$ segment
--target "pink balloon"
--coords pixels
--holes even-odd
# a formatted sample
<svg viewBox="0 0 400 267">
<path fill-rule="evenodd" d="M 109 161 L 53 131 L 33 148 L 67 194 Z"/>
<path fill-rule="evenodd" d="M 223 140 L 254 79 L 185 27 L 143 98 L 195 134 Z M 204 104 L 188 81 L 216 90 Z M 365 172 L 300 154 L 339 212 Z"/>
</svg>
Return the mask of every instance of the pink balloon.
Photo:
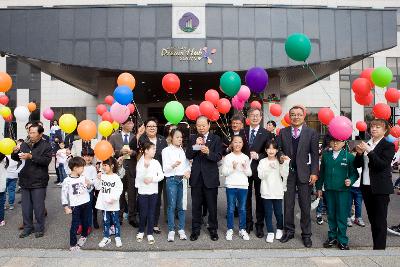
<svg viewBox="0 0 400 267">
<path fill-rule="evenodd" d="M 235 96 L 235 97 L 232 98 L 232 106 L 235 108 L 233 109 L 239 110 L 243 110 L 245 103 L 246 102 L 242 101 Z"/>
<path fill-rule="evenodd" d="M 333 137 L 339 140 L 346 140 L 352 135 L 352 131 L 353 129 L 351 120 L 344 116 L 338 116 L 333 118 L 330 122 L 328 126 L 329 132 Z"/>
<path fill-rule="evenodd" d="M 126 121 L 130 114 L 130 111 L 128 107 L 124 105 L 122 105 L 117 102 L 116 102 L 111 106 L 110 111 L 111 115 L 114 121 L 118 122 L 119 123 L 123 123 Z"/>
<path fill-rule="evenodd" d="M 54 111 L 50 108 L 46 108 L 43 112 L 43 117 L 48 120 L 52 120 L 54 116 Z"/>
<path fill-rule="evenodd" d="M 250 89 L 245 85 L 242 85 L 240 88 L 240 89 L 236 96 L 237 96 L 238 99 L 242 101 L 240 102 L 246 102 L 249 98 L 251 94 L 251 93 Z"/>
</svg>

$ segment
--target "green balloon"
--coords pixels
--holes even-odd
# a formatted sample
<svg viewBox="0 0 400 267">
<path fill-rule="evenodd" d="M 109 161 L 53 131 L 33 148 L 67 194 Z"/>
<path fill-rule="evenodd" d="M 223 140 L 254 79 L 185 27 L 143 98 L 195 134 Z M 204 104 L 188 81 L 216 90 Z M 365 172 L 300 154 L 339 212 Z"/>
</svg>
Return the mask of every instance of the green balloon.
<svg viewBox="0 0 400 267">
<path fill-rule="evenodd" d="M 241 85 L 241 81 L 240 77 L 236 72 L 228 71 L 223 74 L 220 79 L 220 87 L 223 92 L 227 95 L 231 97 L 232 97 L 236 95 L 240 89 Z"/>
<path fill-rule="evenodd" d="M 391 82 L 393 78 L 393 75 L 391 70 L 385 66 L 381 66 L 374 69 L 371 75 L 371 78 L 373 82 L 376 86 L 383 87 L 381 88 L 388 86 Z"/>
<path fill-rule="evenodd" d="M 309 38 L 305 35 L 301 33 L 294 33 L 288 37 L 285 43 L 285 50 L 288 57 L 296 61 L 305 61 L 309 56 L 311 52 L 311 43 Z"/>
<path fill-rule="evenodd" d="M 171 101 L 167 103 L 164 108 L 164 115 L 168 122 L 175 125 L 177 124 L 183 119 L 184 115 L 184 108 L 182 104 L 180 102 L 176 101 Z"/>
</svg>

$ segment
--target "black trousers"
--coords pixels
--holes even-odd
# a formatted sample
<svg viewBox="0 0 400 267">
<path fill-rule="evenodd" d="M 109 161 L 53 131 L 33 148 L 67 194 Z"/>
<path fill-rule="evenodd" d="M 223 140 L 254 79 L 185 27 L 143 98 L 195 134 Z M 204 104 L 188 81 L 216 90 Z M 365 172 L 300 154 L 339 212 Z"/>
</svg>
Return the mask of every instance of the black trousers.
<svg viewBox="0 0 400 267">
<path fill-rule="evenodd" d="M 136 217 L 138 212 L 137 203 L 137 190 L 135 187 L 135 177 L 130 177 L 132 176 L 128 174 L 128 170 L 126 170 L 126 173 L 122 180 L 123 186 L 123 191 L 120 197 L 120 220 L 122 223 L 123 219 L 123 214 L 127 209 L 128 213 L 128 221 L 131 223 L 135 222 L 136 223 L 137 221 Z M 126 200 L 126 192 L 128 196 Z"/>
<path fill-rule="evenodd" d="M 162 179 L 158 184 L 158 194 L 156 207 L 155 211 L 155 215 L 154 226 L 158 226 L 159 225 L 159 221 L 161 210 L 162 197 L 166 179 Z M 164 215 L 166 214 L 165 211 L 166 211 L 165 206 L 165 203 L 164 205 Z M 165 199 L 166 199 L 164 196 L 164 204 L 165 202 L 166 203 Z"/>
<path fill-rule="evenodd" d="M 76 235 L 77 229 L 80 224 L 82 225 L 82 232 L 81 236 L 83 237 L 87 237 L 88 229 L 89 226 L 88 221 L 89 212 L 91 212 L 91 204 L 92 203 L 88 202 L 78 206 L 72 207 L 72 217 L 70 231 L 70 246 L 72 247 L 76 245 L 77 243 L 77 239 Z"/>
<path fill-rule="evenodd" d="M 27 233 L 34 231 L 37 232 L 44 232 L 45 220 L 45 206 L 46 188 L 39 188 L 35 189 L 21 189 L 22 194 L 21 199 L 22 212 L 23 218 L 24 232 Z M 33 213 L 35 214 L 35 218 L 37 222 L 34 226 L 33 221 Z"/>
<path fill-rule="evenodd" d="M 361 189 L 369 221 L 370 221 L 373 241 L 373 250 L 382 250 L 386 248 L 387 228 L 387 214 L 388 206 L 390 199 L 389 194 L 373 194 L 370 186 L 362 186 Z"/>
<path fill-rule="evenodd" d="M 202 186 L 191 187 L 192 207 L 192 233 L 200 233 L 202 221 L 202 209 L 203 199 L 206 202 L 208 211 L 208 218 L 209 230 L 218 230 L 217 208 L 218 188 L 206 188 L 204 185 Z"/>
<path fill-rule="evenodd" d="M 260 188 L 261 182 L 260 178 L 256 175 L 252 175 L 252 176 L 248 178 L 249 184 L 246 205 L 246 225 L 249 226 L 253 225 L 254 221 L 253 220 L 252 198 L 253 194 L 253 183 L 254 185 L 254 191 L 256 202 L 256 226 L 259 227 L 263 228 L 264 224 L 265 215 L 263 202 L 261 197 Z"/>
</svg>

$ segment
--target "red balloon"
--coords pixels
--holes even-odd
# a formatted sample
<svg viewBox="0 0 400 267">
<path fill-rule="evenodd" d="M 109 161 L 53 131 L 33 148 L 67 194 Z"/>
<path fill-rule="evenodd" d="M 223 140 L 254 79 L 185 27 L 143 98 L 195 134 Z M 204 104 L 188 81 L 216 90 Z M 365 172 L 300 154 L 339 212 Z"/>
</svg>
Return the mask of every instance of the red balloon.
<svg viewBox="0 0 400 267">
<path fill-rule="evenodd" d="M 384 119 L 386 120 L 390 118 L 391 114 L 391 110 L 389 105 L 382 103 L 377 103 L 373 108 L 373 113 L 375 117 L 380 119 Z"/>
<path fill-rule="evenodd" d="M 400 118 L 397 122 L 398 125 L 400 125 Z"/>
<path fill-rule="evenodd" d="M 193 104 L 193 105 L 188 106 L 186 109 L 185 114 L 187 118 L 193 121 L 197 120 L 197 119 L 201 114 L 200 115 L 200 110 L 198 105 Z"/>
<path fill-rule="evenodd" d="M 220 114 L 219 114 L 218 110 L 215 109 L 213 112 L 211 118 L 210 116 L 210 120 L 214 122 L 218 120 L 220 118 Z"/>
<path fill-rule="evenodd" d="M 163 88 L 167 93 L 174 94 L 179 90 L 180 86 L 180 81 L 179 77 L 175 74 L 171 73 L 167 73 L 162 79 L 162 86 Z"/>
<path fill-rule="evenodd" d="M 203 101 L 200 105 L 199 107 L 200 113 L 210 119 L 213 115 L 213 113 L 215 109 L 214 105 L 211 102 L 207 101 Z"/>
<path fill-rule="evenodd" d="M 205 94 L 205 100 L 210 102 L 214 104 L 216 107 L 218 103 L 218 101 L 220 98 L 219 94 L 216 90 L 212 89 L 209 89 Z"/>
<path fill-rule="evenodd" d="M 7 122 L 12 122 L 13 120 L 13 115 L 11 114 L 7 117 L 3 119 Z"/>
<path fill-rule="evenodd" d="M 104 112 L 102 115 L 102 121 L 109 121 L 111 123 L 114 121 L 112 117 L 110 112 L 106 111 L 108 112 Z"/>
<path fill-rule="evenodd" d="M 289 113 L 286 113 L 284 117 L 285 122 L 290 125 L 291 123 L 291 121 Z"/>
<path fill-rule="evenodd" d="M 224 114 L 228 113 L 229 112 L 231 108 L 231 104 L 229 100 L 225 98 L 220 98 L 222 99 L 219 99 L 217 104 L 217 108 L 219 112 L 219 113 Z"/>
<path fill-rule="evenodd" d="M 276 135 L 280 135 L 279 134 L 281 130 L 281 128 L 276 128 Z"/>
<path fill-rule="evenodd" d="M 395 151 L 398 151 L 399 147 L 399 140 L 395 140 L 393 143 L 395 147 Z"/>
<path fill-rule="evenodd" d="M 400 126 L 396 125 L 392 127 L 390 131 L 390 133 L 393 137 L 398 138 L 400 137 Z"/>
<path fill-rule="evenodd" d="M 278 104 L 271 104 L 269 110 L 272 116 L 279 117 L 282 113 L 282 109 L 280 105 Z"/>
<path fill-rule="evenodd" d="M 400 92 L 395 88 L 388 88 L 386 92 L 385 93 L 385 97 L 388 102 L 397 103 L 399 100 L 400 96 Z"/>
<path fill-rule="evenodd" d="M 358 78 L 353 82 L 352 86 L 353 92 L 357 95 L 363 96 L 367 96 L 370 92 L 371 91 L 371 87 L 370 83 L 367 79 L 363 78 Z"/>
<path fill-rule="evenodd" d="M 370 82 L 370 86 L 371 88 L 374 87 L 374 84 L 372 80 L 371 75 L 374 69 L 375 68 L 368 68 L 364 70 L 363 70 L 360 75 L 360 78 L 364 78 L 368 80 Z"/>
<path fill-rule="evenodd" d="M 259 109 L 260 111 L 262 107 L 260 102 L 258 101 L 252 101 L 250 105 L 250 107 L 254 109 Z"/>
<path fill-rule="evenodd" d="M 330 108 L 324 107 L 326 108 L 321 108 L 318 113 L 318 117 L 319 121 L 325 125 L 329 125 L 330 121 L 334 118 L 334 113 Z"/>
<path fill-rule="evenodd" d="M 110 105 L 111 106 L 113 104 L 114 100 L 113 96 L 109 95 L 107 96 L 106 96 L 104 100 L 106 104 Z"/>
<path fill-rule="evenodd" d="M 250 120 L 251 119 L 247 118 L 245 120 L 246 125 L 249 126 L 250 124 Z"/>
<path fill-rule="evenodd" d="M 9 101 L 9 99 L 7 95 L 1 95 L 0 98 L 0 104 L 5 105 L 7 105 Z"/>
<path fill-rule="evenodd" d="M 363 121 L 358 121 L 356 124 L 356 128 L 360 131 L 365 132 L 367 129 L 367 124 Z"/>
<path fill-rule="evenodd" d="M 374 97 L 371 91 L 367 96 L 365 96 L 355 95 L 355 99 L 358 104 L 366 106 L 371 104 L 373 100 Z"/>
<path fill-rule="evenodd" d="M 107 111 L 107 107 L 103 104 L 99 104 L 96 108 L 96 110 L 97 114 L 101 116 Z"/>
<path fill-rule="evenodd" d="M 126 106 L 129 108 L 130 112 L 130 114 L 133 114 L 135 111 L 135 106 L 131 103 Z"/>
</svg>

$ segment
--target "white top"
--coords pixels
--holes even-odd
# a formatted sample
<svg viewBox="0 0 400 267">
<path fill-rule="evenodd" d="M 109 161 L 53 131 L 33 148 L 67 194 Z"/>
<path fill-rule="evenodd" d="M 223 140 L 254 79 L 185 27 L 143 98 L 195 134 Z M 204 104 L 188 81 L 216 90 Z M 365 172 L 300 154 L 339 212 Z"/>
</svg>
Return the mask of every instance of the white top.
<svg viewBox="0 0 400 267">
<path fill-rule="evenodd" d="M 7 171 L 5 167 L 6 163 L 6 158 L 4 158 L 0 163 L 0 192 L 5 192 L 6 188 Z"/>
<path fill-rule="evenodd" d="M 53 125 L 52 127 L 51 125 L 50 132 L 51 134 L 55 134 L 56 131 L 60 129 L 61 128 L 57 125 L 58 126 Z"/>
<path fill-rule="evenodd" d="M 352 186 L 353 187 L 360 187 L 360 182 L 361 178 L 362 168 L 357 168 L 358 174 L 359 172 L 359 177 L 356 181 Z"/>
<path fill-rule="evenodd" d="M 137 163 L 136 172 L 135 187 L 138 188 L 138 193 L 142 195 L 149 195 L 158 193 L 158 182 L 162 180 L 164 176 L 161 165 L 157 160 L 153 159 L 151 160 L 148 168 L 145 168 L 144 163 L 144 157 L 143 155 Z M 152 178 L 152 182 L 148 184 L 144 183 L 145 178 Z"/>
<path fill-rule="evenodd" d="M 82 174 L 84 176 L 90 181 L 90 185 L 89 192 L 93 190 L 94 185 L 97 179 L 97 172 L 96 168 L 92 165 L 85 165 L 84 168 L 84 170 Z"/>
<path fill-rule="evenodd" d="M 302 131 L 303 123 L 301 126 L 297 128 L 298 133 L 297 134 L 297 139 L 299 137 Z M 294 132 L 295 130 L 294 129 L 296 128 L 292 127 L 291 126 L 291 131 L 293 138 L 294 136 Z"/>
<path fill-rule="evenodd" d="M 286 160 L 283 164 L 279 164 L 279 162 L 277 159 L 273 160 L 269 160 L 268 158 L 263 158 L 265 159 L 260 160 L 258 167 L 258 175 L 261 180 L 261 188 L 260 186 L 261 197 L 265 199 L 283 199 L 284 193 L 286 190 L 287 179 L 289 172 L 289 164 L 290 160 Z"/>
<path fill-rule="evenodd" d="M 96 204 L 96 209 L 107 211 L 120 211 L 119 198 L 122 193 L 123 189 L 123 185 L 120 177 L 116 174 L 106 175 L 108 174 L 102 174 L 100 179 L 96 179 L 95 186 L 96 190 L 100 190 L 99 193 Z"/>
<path fill-rule="evenodd" d="M 367 151 L 365 151 L 363 156 L 364 162 L 363 179 L 363 184 L 366 185 L 370 185 L 369 166 L 368 168 L 369 160 L 368 155 Z M 367 143 L 369 146 L 371 150 L 369 152 L 373 150 L 376 146 L 383 138 L 382 138 L 375 142 L 374 144 L 373 139 L 370 139 Z"/>
<path fill-rule="evenodd" d="M 162 152 L 162 158 L 164 175 L 165 177 L 178 176 L 182 176 L 187 172 L 191 170 L 189 161 L 188 160 L 182 147 L 177 147 L 173 145 L 169 145 L 169 146 L 163 149 Z M 182 163 L 177 166 L 178 167 L 173 168 L 172 165 L 174 165 L 176 161 L 180 161 Z"/>
<path fill-rule="evenodd" d="M 336 159 L 340 153 L 340 151 L 333 151 L 333 159 Z"/>
<path fill-rule="evenodd" d="M 22 160 L 22 162 L 14 161 L 8 154 L 7 158 L 9 159 L 9 165 L 7 169 L 7 178 L 13 179 L 17 179 L 20 171 L 24 166 L 25 162 L 25 160 Z M 18 166 L 19 162 L 21 164 Z"/>
<path fill-rule="evenodd" d="M 250 160 L 248 156 L 242 153 L 238 155 L 230 153 L 224 157 L 222 167 L 222 175 L 226 177 L 225 185 L 227 188 L 231 188 L 248 189 L 248 176 L 252 175 L 250 164 Z M 233 166 L 233 162 L 238 162 L 235 170 Z M 245 168 L 243 168 L 242 164 L 245 164 Z"/>
<path fill-rule="evenodd" d="M 63 164 L 64 166 L 66 165 L 67 157 L 66 152 L 66 148 L 61 149 L 57 150 L 56 155 L 56 167 L 59 167 L 59 164 Z"/>
<path fill-rule="evenodd" d="M 62 186 L 61 193 L 61 197 L 62 205 L 65 206 L 75 207 L 90 202 L 90 196 L 85 182 L 86 178 L 83 174 L 79 177 L 75 177 L 67 176 L 64 180 Z"/>
</svg>

